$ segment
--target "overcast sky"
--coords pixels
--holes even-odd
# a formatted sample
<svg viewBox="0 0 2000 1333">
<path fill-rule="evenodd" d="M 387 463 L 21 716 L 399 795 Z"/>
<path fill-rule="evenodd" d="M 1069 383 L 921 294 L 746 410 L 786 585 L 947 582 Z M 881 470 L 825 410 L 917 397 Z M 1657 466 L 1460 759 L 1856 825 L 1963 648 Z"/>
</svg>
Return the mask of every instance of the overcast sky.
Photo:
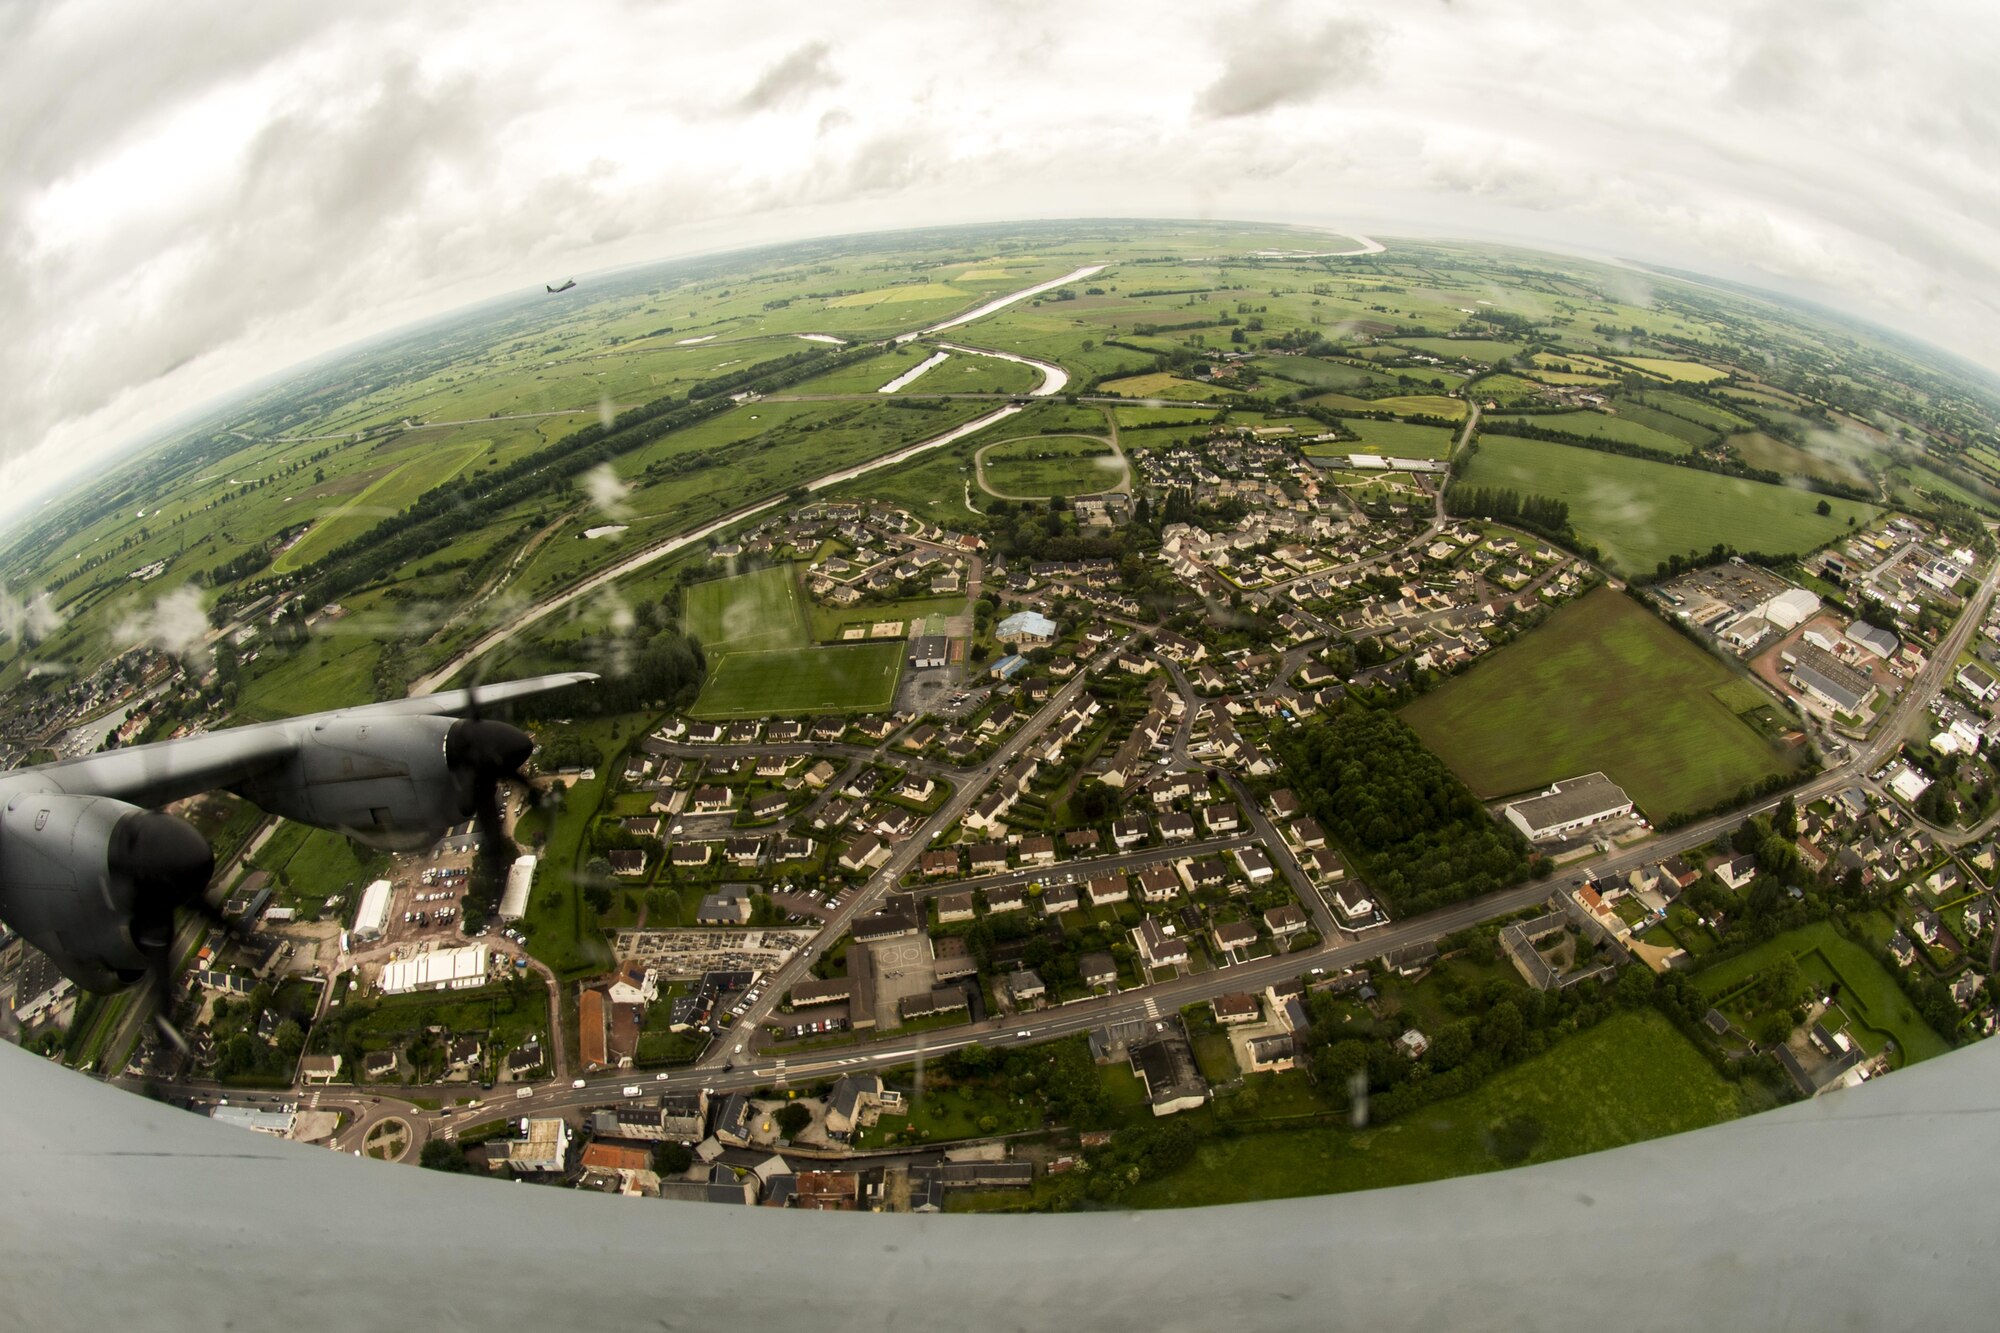
<svg viewBox="0 0 2000 1333">
<path fill-rule="evenodd" d="M 204 3 L 200 0 L 0 4 L 0 329 L 0 512 L 49 493 L 179 413 L 307 357 L 471 300 L 617 263 L 829 232 L 1034 216 L 1133 215 L 1292 220 L 1371 231 L 1492 236 L 1676 263 L 1815 295 L 2000 368 L 2000 174 L 1993 165 L 2000 140 L 2000 10 L 1986 4 L 1788 3 L 1279 3 L 728 3 Z"/>
</svg>

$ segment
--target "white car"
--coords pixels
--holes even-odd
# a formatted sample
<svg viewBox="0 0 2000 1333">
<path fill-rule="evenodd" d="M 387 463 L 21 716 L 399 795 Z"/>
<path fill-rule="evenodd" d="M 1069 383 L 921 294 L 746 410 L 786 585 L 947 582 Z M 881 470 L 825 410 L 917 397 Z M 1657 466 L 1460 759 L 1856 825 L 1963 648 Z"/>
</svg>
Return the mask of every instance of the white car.
<svg viewBox="0 0 2000 1333">
<path fill-rule="evenodd" d="M 667 1081 L 669 1076 L 665 1071 L 660 1073 L 656 1074 L 656 1081 L 662 1082 Z"/>
</svg>

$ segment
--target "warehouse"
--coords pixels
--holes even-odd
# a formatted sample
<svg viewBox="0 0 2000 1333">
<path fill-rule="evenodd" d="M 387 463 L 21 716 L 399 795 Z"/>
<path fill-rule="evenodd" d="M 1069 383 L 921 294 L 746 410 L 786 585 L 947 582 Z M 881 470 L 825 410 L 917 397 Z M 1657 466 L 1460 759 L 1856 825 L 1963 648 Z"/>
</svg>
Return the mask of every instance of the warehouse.
<svg viewBox="0 0 2000 1333">
<path fill-rule="evenodd" d="M 538 859 L 530 853 L 518 857 L 509 870 L 497 915 L 504 921 L 518 920 L 525 915 Z"/>
<path fill-rule="evenodd" d="M 464 989 L 476 987 L 485 983 L 488 963 L 488 945 L 477 945 L 443 949 L 389 962 L 383 969 L 379 985 L 385 994 L 397 994 L 423 990 Z"/>
<path fill-rule="evenodd" d="M 378 879 L 367 886 L 363 893 L 353 933 L 357 939 L 380 938 L 387 923 L 390 904 L 391 886 L 387 879 Z"/>
<path fill-rule="evenodd" d="M 1821 603 L 1818 596 L 1804 589 L 1792 588 L 1771 598 L 1758 610 L 1763 618 L 1782 631 L 1791 630 L 1818 612 Z"/>
<path fill-rule="evenodd" d="M 1630 813 L 1634 805 L 1623 790 L 1600 771 L 1555 783 L 1544 793 L 1507 805 L 1505 812 L 1509 822 L 1532 841 L 1557 838 L 1596 823 Z"/>
</svg>

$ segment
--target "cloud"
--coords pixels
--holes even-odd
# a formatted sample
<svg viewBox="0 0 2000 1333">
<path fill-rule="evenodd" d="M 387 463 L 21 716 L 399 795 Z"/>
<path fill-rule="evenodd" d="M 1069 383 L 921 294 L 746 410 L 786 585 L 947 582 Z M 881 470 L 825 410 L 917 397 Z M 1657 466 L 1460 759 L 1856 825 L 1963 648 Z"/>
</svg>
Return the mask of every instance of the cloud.
<svg viewBox="0 0 2000 1333">
<path fill-rule="evenodd" d="M 61 626 L 62 619 L 46 592 L 38 592 L 23 599 L 10 594 L 6 588 L 0 586 L 0 641 L 16 639 L 24 646 L 32 646 L 53 633 Z"/>
<path fill-rule="evenodd" d="M 197 666 L 206 665 L 210 655 L 206 642 L 210 624 L 198 590 L 190 586 L 183 586 L 158 599 L 144 610 L 125 619 L 116 629 L 116 638 L 131 646 L 150 646 L 158 648 Z"/>
<path fill-rule="evenodd" d="M 604 463 L 582 475 L 581 479 L 590 502 L 607 517 L 616 520 L 628 517 L 631 509 L 623 502 L 631 489 L 628 484 L 620 480 L 609 463 Z"/>
<path fill-rule="evenodd" d="M 738 109 L 746 113 L 768 111 L 796 103 L 815 91 L 837 86 L 841 79 L 829 66 L 830 46 L 826 41 L 811 41 L 797 48 L 766 69 L 753 86 L 737 102 Z"/>
<path fill-rule="evenodd" d="M 1241 34 L 1230 42 L 1223 71 L 1198 97 L 1195 110 L 1208 117 L 1251 116 L 1286 105 L 1310 101 L 1328 92 L 1365 84 L 1373 80 L 1378 39 L 1374 27 L 1360 20 L 1332 18 L 1304 36 L 1293 30 L 1293 16 L 1269 3 L 1252 12 L 1231 14 L 1230 31 Z"/>
<path fill-rule="evenodd" d="M 2000 10 L 1957 8 L 1947 42 L 1879 0 L 1832 7 L 1689 0 L 1671 9 L 1589 5 L 1555 16 L 1490 4 L 1312 5 L 1271 0 L 1226 15 L 1200 0 L 1161 0 L 1139 24 L 1122 11 L 1022 0 L 1001 30 L 976 7 L 928 5 L 884 19 L 859 4 L 692 6 L 572 0 L 556 25 L 541 6 L 504 0 L 256 7 L 76 0 L 0 7 L 0 324 L 11 336 L 0 370 L 0 510 L 24 510 L 246 384 L 394 328 L 558 277 L 683 254 L 838 233 L 1025 217 L 1198 216 L 1304 222 L 1397 235 L 1485 237 L 1669 264 L 1817 298 L 2000 366 L 2000 175 L 1987 166 L 2000 117 L 1988 88 Z"/>
</svg>

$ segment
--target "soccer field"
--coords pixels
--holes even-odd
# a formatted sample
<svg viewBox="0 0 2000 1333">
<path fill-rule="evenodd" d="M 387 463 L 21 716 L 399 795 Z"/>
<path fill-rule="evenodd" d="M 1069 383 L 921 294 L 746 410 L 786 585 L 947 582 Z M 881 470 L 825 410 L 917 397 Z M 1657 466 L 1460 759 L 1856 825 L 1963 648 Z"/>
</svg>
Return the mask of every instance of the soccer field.
<svg viewBox="0 0 2000 1333">
<path fill-rule="evenodd" d="M 710 654 L 803 647 L 811 642 L 791 565 L 775 565 L 738 575 L 692 584 L 686 590 L 684 619 L 687 631 L 697 637 Z"/>
<path fill-rule="evenodd" d="M 906 643 L 896 641 L 757 651 L 732 651 L 712 659 L 707 681 L 689 716 L 711 719 L 817 712 L 878 712 L 890 707 L 904 660 Z"/>
<path fill-rule="evenodd" d="M 1706 807 L 1771 774 L 1787 770 L 1790 762 L 1724 702 L 1738 695 L 1736 675 L 1620 593 L 1603 587 L 1559 609 L 1545 624 L 1406 707 L 1401 714 L 1423 739 L 1484 800 L 1525 792 L 1563 778 L 1601 770 L 1621 785 L 1646 814 L 1657 820 Z"/>
</svg>

